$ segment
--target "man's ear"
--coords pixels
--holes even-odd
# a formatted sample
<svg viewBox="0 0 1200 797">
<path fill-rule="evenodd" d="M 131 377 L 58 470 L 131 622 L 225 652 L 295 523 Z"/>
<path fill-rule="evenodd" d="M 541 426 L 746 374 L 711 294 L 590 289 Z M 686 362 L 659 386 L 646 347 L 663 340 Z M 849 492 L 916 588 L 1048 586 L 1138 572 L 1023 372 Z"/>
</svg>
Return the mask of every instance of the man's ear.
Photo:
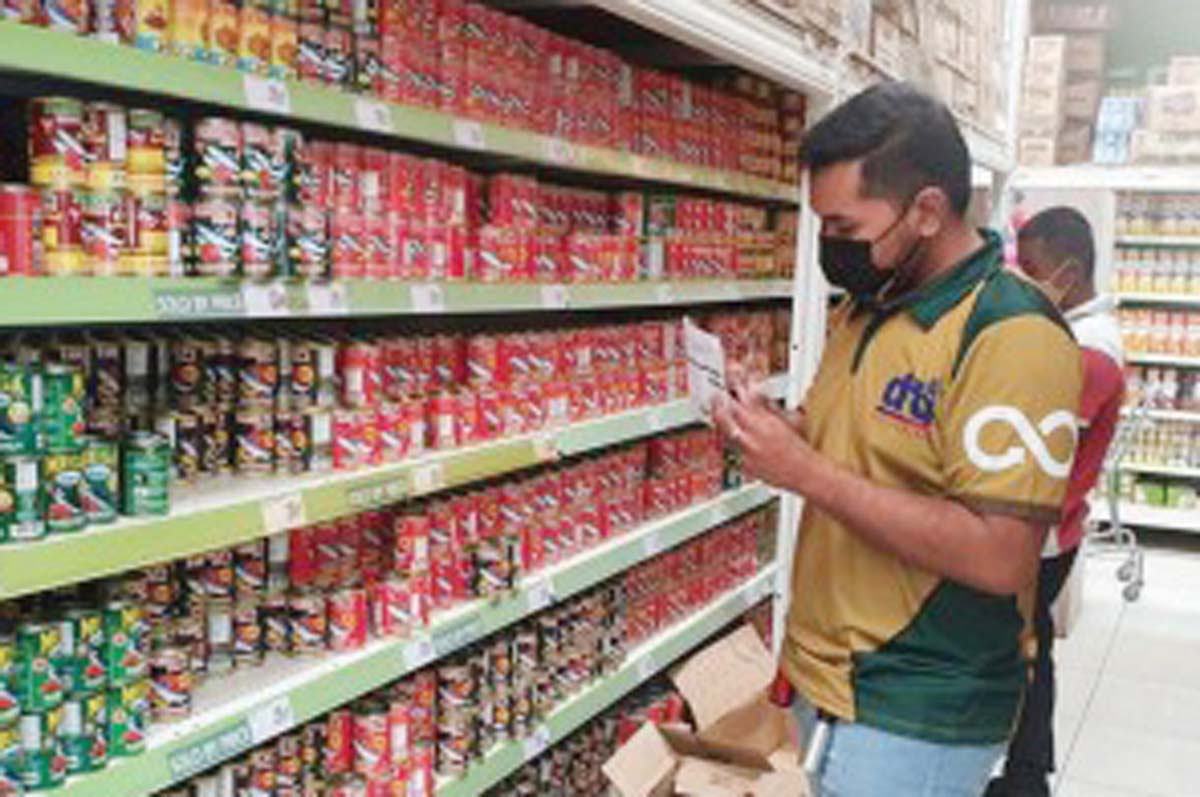
<svg viewBox="0 0 1200 797">
<path fill-rule="evenodd" d="M 927 186 L 917 193 L 912 203 L 917 216 L 916 229 L 918 234 L 925 238 L 932 238 L 941 232 L 945 225 L 945 220 L 951 209 L 949 198 L 942 189 L 932 186 Z"/>
</svg>

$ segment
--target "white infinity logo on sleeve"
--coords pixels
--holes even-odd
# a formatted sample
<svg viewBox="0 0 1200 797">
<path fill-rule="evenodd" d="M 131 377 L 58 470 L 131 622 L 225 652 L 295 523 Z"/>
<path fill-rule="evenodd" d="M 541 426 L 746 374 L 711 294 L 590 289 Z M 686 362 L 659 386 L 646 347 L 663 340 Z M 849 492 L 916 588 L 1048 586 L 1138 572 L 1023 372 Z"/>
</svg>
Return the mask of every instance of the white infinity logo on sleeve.
<svg viewBox="0 0 1200 797">
<path fill-rule="evenodd" d="M 1071 432 L 1073 444 L 1078 437 L 1076 417 L 1066 409 L 1050 413 L 1041 420 L 1036 430 L 1027 416 L 1015 407 L 1004 405 L 993 405 L 981 409 L 968 420 L 963 432 L 963 441 L 966 453 L 971 462 L 982 470 L 989 472 L 998 472 L 1024 463 L 1027 451 L 1031 454 L 1043 471 L 1052 477 L 1062 479 L 1068 477 L 1073 460 L 1073 454 L 1062 461 L 1056 460 L 1046 447 L 1045 439 L 1061 428 L 1066 428 Z M 983 429 L 991 423 L 1003 423 L 1013 428 L 1021 439 L 1023 446 L 1012 446 L 1000 453 L 990 453 L 982 449 L 980 438 Z"/>
</svg>

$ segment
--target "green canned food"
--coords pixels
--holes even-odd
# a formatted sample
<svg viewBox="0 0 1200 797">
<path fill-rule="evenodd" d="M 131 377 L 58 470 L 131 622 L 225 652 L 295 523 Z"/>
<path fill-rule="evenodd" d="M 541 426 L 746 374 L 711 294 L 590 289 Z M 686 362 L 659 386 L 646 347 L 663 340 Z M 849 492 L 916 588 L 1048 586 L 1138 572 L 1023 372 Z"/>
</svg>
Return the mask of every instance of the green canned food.
<svg viewBox="0 0 1200 797">
<path fill-rule="evenodd" d="M 0 362 L 0 454 L 8 455 L 37 453 L 38 447 L 37 417 L 41 409 L 41 386 L 40 375 L 28 366 L 9 360 Z"/>
<path fill-rule="evenodd" d="M 81 451 L 83 446 L 85 385 L 83 371 L 78 367 L 61 363 L 50 363 L 45 366 L 42 377 L 43 402 L 40 417 L 42 444 L 48 453 L 69 453 Z"/>
<path fill-rule="evenodd" d="M 7 684 L 3 684 L 0 688 L 0 728 L 10 727 L 18 720 L 20 713 L 20 703 L 16 695 L 9 689 Z"/>
<path fill-rule="evenodd" d="M 21 760 L 19 766 L 19 773 L 22 782 L 27 789 L 39 790 L 57 787 L 66 780 L 67 762 L 60 750 L 47 714 L 29 714 L 21 717 L 20 722 Z"/>
<path fill-rule="evenodd" d="M 46 494 L 43 484 L 40 460 L 32 457 L 13 457 L 3 461 L 2 474 L 3 479 L 0 485 L 0 541 L 26 541 L 40 539 L 46 535 Z"/>
<path fill-rule="evenodd" d="M 0 772 L 14 772 L 18 770 L 21 757 L 21 741 L 19 724 L 15 723 L 9 727 L 0 728 Z M 0 795 L 5 793 L 0 789 Z"/>
<path fill-rule="evenodd" d="M 110 688 L 107 693 L 107 709 L 108 715 L 107 738 L 108 753 L 112 757 L 122 757 L 138 755 L 145 750 L 145 731 L 150 702 L 148 679 L 124 686 Z"/>
<path fill-rule="evenodd" d="M 71 627 L 75 645 L 70 664 L 71 669 L 69 677 L 71 695 L 92 695 L 104 688 L 107 673 L 104 661 L 105 653 L 105 636 L 102 612 L 96 610 L 79 607 L 71 607 L 65 613 L 65 620 Z"/>
<path fill-rule="evenodd" d="M 126 438 L 122 451 L 121 475 L 122 497 L 122 513 L 132 516 L 163 515 L 169 513 L 169 492 L 172 452 L 170 444 L 164 436 L 147 432 L 134 432 Z"/>
<path fill-rule="evenodd" d="M 119 489 L 118 480 L 119 466 L 119 448 L 116 443 L 95 438 L 90 438 L 86 440 L 83 466 L 82 501 L 85 514 L 89 524 L 104 524 L 114 522 L 118 513 Z"/>
<path fill-rule="evenodd" d="M 147 660 L 141 649 L 142 637 L 145 631 L 144 616 L 141 607 L 131 603 L 115 601 L 105 607 L 103 616 L 105 641 L 104 666 L 107 672 L 109 683 L 115 686 L 123 686 L 144 679 L 147 673 Z"/>
<path fill-rule="evenodd" d="M 13 683 L 14 691 L 24 712 L 43 712 L 51 710 L 61 705 L 64 695 L 64 684 L 50 661 L 57 648 L 60 637 L 58 627 L 38 622 L 27 622 L 19 625 L 16 636 L 16 656 Z"/>
<path fill-rule="evenodd" d="M 48 532 L 52 534 L 71 533 L 78 532 L 86 527 L 87 519 L 83 505 L 83 459 L 80 453 L 60 453 L 46 456 L 44 463 L 44 471 L 48 497 L 46 524 Z"/>
<path fill-rule="evenodd" d="M 57 734 L 65 758 L 68 774 L 75 774 L 93 771 L 103 768 L 108 761 L 107 730 L 107 695 L 96 695 L 79 699 L 68 700 L 62 707 L 62 721 Z"/>
</svg>

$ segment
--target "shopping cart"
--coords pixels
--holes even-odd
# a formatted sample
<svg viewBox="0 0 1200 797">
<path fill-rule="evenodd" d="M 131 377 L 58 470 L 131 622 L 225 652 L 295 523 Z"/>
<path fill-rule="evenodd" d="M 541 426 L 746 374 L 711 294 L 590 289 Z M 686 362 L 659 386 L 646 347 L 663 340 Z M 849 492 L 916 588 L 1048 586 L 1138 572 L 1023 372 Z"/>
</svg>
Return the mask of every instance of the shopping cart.
<svg viewBox="0 0 1200 797">
<path fill-rule="evenodd" d="M 1105 463 L 1103 477 L 1107 488 L 1105 498 L 1109 509 L 1107 525 L 1103 529 L 1099 523 L 1090 524 L 1085 551 L 1088 556 L 1120 556 L 1124 558 L 1117 570 L 1117 578 L 1125 584 L 1122 594 L 1127 602 L 1137 602 L 1145 581 L 1144 552 L 1135 531 L 1122 523 L 1120 508 L 1120 484 L 1121 464 L 1134 444 L 1137 434 L 1143 426 L 1154 424 L 1149 414 L 1155 400 L 1154 395 L 1147 395 L 1129 411 L 1119 429 Z"/>
</svg>

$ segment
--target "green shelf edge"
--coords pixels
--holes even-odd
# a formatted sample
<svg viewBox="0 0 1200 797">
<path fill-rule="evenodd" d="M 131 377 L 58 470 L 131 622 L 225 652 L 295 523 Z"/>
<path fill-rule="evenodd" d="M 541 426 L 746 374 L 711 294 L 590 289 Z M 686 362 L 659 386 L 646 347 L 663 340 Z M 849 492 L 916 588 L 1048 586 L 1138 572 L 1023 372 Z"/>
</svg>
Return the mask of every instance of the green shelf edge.
<svg viewBox="0 0 1200 797">
<path fill-rule="evenodd" d="M 637 156 L 616 150 L 559 142 L 538 134 L 487 123 L 480 123 L 432 110 L 365 99 L 389 109 L 391 133 L 361 124 L 356 106 L 357 95 L 289 80 L 290 113 L 276 113 L 272 116 L 424 143 L 471 153 L 520 159 L 535 164 L 578 172 L 635 177 L 639 179 L 794 204 L 799 202 L 799 187 L 746 175 Z M 41 75 L 225 107 L 233 110 L 264 113 L 247 101 L 242 72 L 12 22 L 0 21 L 0 69 L 23 74 Z M 474 135 L 464 137 L 472 144 L 463 145 L 458 127 L 463 121 L 482 131 L 482 143 Z"/>
<path fill-rule="evenodd" d="M 12 277 L 0 279 L 0 327 L 26 327 L 99 323 L 169 323 L 278 318 L 335 318 L 467 313 L 476 314 L 601 309 L 714 303 L 791 297 L 792 282 L 784 279 L 713 281 L 651 281 L 622 284 L 589 284 L 555 285 L 455 283 L 433 285 L 353 280 L 319 286 L 280 282 L 262 286 L 205 278 L 139 277 L 102 277 L 58 278 Z M 262 310 L 258 301 L 248 300 L 244 291 L 273 291 L 281 304 L 271 310 Z M 311 288 L 328 293 L 335 287 L 344 299 L 336 309 L 312 300 Z M 435 308 L 414 306 L 414 290 L 421 293 L 435 286 L 441 298 Z"/>
<path fill-rule="evenodd" d="M 269 687 L 254 705 L 194 728 L 139 756 L 116 762 L 104 770 L 72 780 L 52 792 L 38 793 L 49 797 L 142 797 L 200 772 L 174 775 L 170 762 L 205 741 L 227 735 L 241 741 L 232 745 L 222 760 L 233 758 L 256 745 L 247 743 L 250 715 L 285 698 L 290 708 L 290 720 L 263 738 L 275 736 L 405 675 L 602 581 L 657 553 L 643 542 L 653 535 L 664 551 L 732 518 L 774 500 L 775 492 L 756 484 L 734 489 L 712 500 L 653 521 L 555 567 L 527 578 L 514 596 L 491 603 L 477 601 L 451 611 L 436 619 L 428 630 L 408 639 L 376 641 L 367 650 L 336 657 L 313 657 L 314 675 L 291 687 Z M 766 583 L 774 565 L 723 598 L 721 604 L 742 607 L 732 611 L 731 617 L 752 603 L 737 603 L 737 597 L 754 584 Z M 709 611 L 711 606 L 678 627 L 688 628 Z M 204 768 L 220 762 L 207 761 Z M 550 583 L 550 594 L 543 588 Z"/>
<path fill-rule="evenodd" d="M 559 457 L 571 456 L 697 422 L 698 418 L 688 399 L 654 407 L 644 408 L 535 434 L 437 453 L 401 463 L 347 473 L 272 480 L 272 490 L 251 497 L 164 518 L 120 520 L 117 524 L 90 529 L 75 535 L 57 535 L 38 542 L 0 546 L 0 601 L 264 537 L 285 528 L 268 528 L 266 514 L 271 507 L 298 496 L 304 507 L 304 525 L 333 519 L 341 516 L 548 463 Z M 414 482 L 418 471 L 439 469 L 442 475 L 433 486 L 419 489 Z"/>
<path fill-rule="evenodd" d="M 627 660 L 617 672 L 592 684 L 554 711 L 545 723 L 541 738 L 547 743 L 530 746 L 528 739 L 511 741 L 496 746 L 484 760 L 472 767 L 463 778 L 444 782 L 437 788 L 437 797 L 476 797 L 514 773 L 527 761 L 559 743 L 588 721 L 610 707 L 641 684 L 693 649 L 718 630 L 771 593 L 778 566 L 772 564 L 762 570 L 751 580 L 730 591 L 698 613 L 660 634 L 634 652 L 636 656 Z"/>
</svg>

